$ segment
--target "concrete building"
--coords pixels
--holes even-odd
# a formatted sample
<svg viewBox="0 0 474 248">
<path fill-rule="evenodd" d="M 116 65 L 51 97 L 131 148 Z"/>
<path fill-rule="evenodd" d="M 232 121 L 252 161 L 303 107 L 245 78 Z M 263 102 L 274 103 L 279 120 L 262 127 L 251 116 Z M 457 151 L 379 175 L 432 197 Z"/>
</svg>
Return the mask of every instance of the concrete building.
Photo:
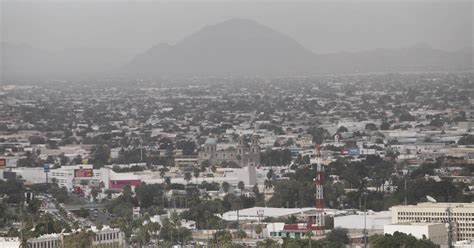
<svg viewBox="0 0 474 248">
<path fill-rule="evenodd" d="M 369 233 L 382 233 L 384 229 L 384 225 L 391 224 L 391 211 L 386 211 L 378 212 L 368 211 L 366 215 L 364 215 L 364 212 L 357 212 L 356 214 L 336 216 L 334 218 L 334 228 L 343 228 L 348 229 L 351 233 L 356 233 L 360 232 L 361 233 L 364 228 L 364 222 L 366 228 Z"/>
<path fill-rule="evenodd" d="M 51 168 L 48 173 L 48 181 L 50 184 L 54 180 L 56 181 L 59 187 L 66 187 L 68 191 L 72 191 L 75 186 L 79 186 L 83 180 L 88 182 L 95 181 L 98 183 L 100 179 L 100 170 L 94 170 L 92 164 L 81 164 L 79 165 L 75 165 L 63 166 L 56 168 Z M 11 171 L 15 173 L 17 178 L 24 180 L 26 184 L 31 184 L 46 183 L 46 174 L 43 167 L 18 167 L 16 168 L 12 168 Z"/>
<path fill-rule="evenodd" d="M 453 248 L 470 248 L 474 247 L 474 239 L 470 239 L 472 240 L 466 240 L 455 242 L 453 246 L 455 247 Z"/>
<path fill-rule="evenodd" d="M 404 233 L 413 236 L 418 239 L 422 239 L 425 238 L 431 240 L 432 242 L 441 246 L 447 246 L 448 236 L 447 227 L 445 223 L 402 223 L 400 224 L 390 224 L 384 226 L 384 234 L 389 234 L 393 235 L 396 232 Z"/>
<path fill-rule="evenodd" d="M 90 230 L 95 233 L 94 237 L 92 240 L 92 245 L 100 245 L 104 247 L 122 247 L 125 243 L 124 233 L 117 228 L 111 228 L 108 226 L 104 226 L 100 231 L 93 225 Z M 64 238 L 69 235 L 72 235 L 72 233 L 67 233 L 61 234 L 56 233 L 50 234 L 43 235 L 39 237 L 30 239 L 28 241 L 29 247 L 34 248 L 57 248 L 62 247 L 61 244 L 63 238 L 62 235 L 64 235 Z"/>
<path fill-rule="evenodd" d="M 54 233 L 56 234 L 48 234 L 40 236 L 36 238 L 29 239 L 27 242 L 28 242 L 28 246 L 32 248 L 57 248 L 61 247 L 61 234 Z"/>
<path fill-rule="evenodd" d="M 316 209 L 312 207 L 300 208 L 283 208 L 261 207 L 253 207 L 251 208 L 243 209 L 239 210 L 238 215 L 239 221 L 248 222 L 255 221 L 253 222 L 261 221 L 264 219 L 269 217 L 276 218 L 288 217 L 294 215 L 299 221 L 306 222 L 309 217 L 314 215 Z M 237 211 L 229 211 L 225 213 L 220 217 L 226 221 L 237 221 Z M 333 216 L 339 214 L 343 214 L 348 213 L 343 210 L 329 209 L 324 209 L 324 214 L 326 215 Z"/>
<path fill-rule="evenodd" d="M 21 243 L 19 238 L 17 237 L 0 237 L 0 248 L 19 248 Z"/>
<path fill-rule="evenodd" d="M 225 149 L 221 150 L 217 150 L 217 140 L 213 138 L 208 138 L 205 142 L 203 147 L 198 153 L 198 163 L 200 164 L 204 161 L 208 160 L 212 164 L 219 164 L 223 162 L 233 162 L 239 165 L 243 166 L 247 166 L 248 164 L 259 165 L 260 163 L 260 147 L 258 143 L 258 135 L 252 135 L 250 144 L 247 143 L 244 136 L 240 136 L 239 141 L 236 147 L 229 147 Z"/>
<path fill-rule="evenodd" d="M 100 230 L 99 230 L 94 226 L 90 229 L 97 235 L 95 235 L 93 240 L 92 245 L 97 245 L 115 247 L 121 247 L 125 245 L 125 240 L 124 233 L 118 228 L 110 228 L 109 226 L 105 226 Z"/>
<path fill-rule="evenodd" d="M 474 203 L 436 203 L 427 202 L 423 203 L 420 203 L 416 205 L 410 205 L 404 206 L 402 205 L 391 207 L 392 215 L 392 224 L 399 223 L 412 223 L 416 222 L 433 223 L 448 223 L 448 208 L 451 213 L 451 221 L 453 228 L 453 241 L 460 240 L 468 240 L 474 238 Z"/>
</svg>

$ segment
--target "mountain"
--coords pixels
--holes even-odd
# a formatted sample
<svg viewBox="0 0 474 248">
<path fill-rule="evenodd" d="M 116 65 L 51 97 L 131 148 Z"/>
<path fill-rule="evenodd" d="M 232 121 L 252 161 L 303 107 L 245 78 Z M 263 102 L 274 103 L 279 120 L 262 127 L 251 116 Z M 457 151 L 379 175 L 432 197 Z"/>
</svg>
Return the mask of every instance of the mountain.
<svg viewBox="0 0 474 248">
<path fill-rule="evenodd" d="M 172 46 L 163 44 L 158 45 L 139 55 L 123 69 L 130 74 L 146 76 L 169 75 L 264 75 L 273 74 L 288 75 L 305 73 L 311 70 L 316 58 L 313 53 L 288 36 L 273 30 L 254 21 L 239 19 L 234 19 L 214 25 L 205 27 L 192 35 Z"/>
<path fill-rule="evenodd" d="M 473 70 L 473 59 L 472 47 L 453 52 L 434 49 L 425 44 L 419 44 L 412 47 L 399 49 L 379 49 L 350 53 L 346 52 L 327 54 L 315 54 L 288 36 L 278 32 L 251 20 L 234 19 L 214 25 L 205 27 L 174 45 L 160 44 L 135 57 L 132 61 L 125 66 L 122 71 L 131 76 L 140 77 L 148 77 L 176 75 L 275 75 L 279 76 L 292 75 L 310 75 L 332 73 L 400 72 L 411 71 L 437 71 Z"/>
<path fill-rule="evenodd" d="M 432 48 L 425 44 L 419 44 L 409 48 L 393 49 L 379 49 L 357 52 L 345 52 L 326 54 L 315 54 L 288 36 L 251 20 L 233 19 L 214 25 L 207 26 L 173 45 L 160 43 L 138 55 L 132 56 L 114 50 L 101 48 L 75 48 L 59 51 L 45 51 L 26 45 L 11 44 L 2 42 L 0 48 L 0 84 L 22 80 L 26 81 L 99 79 L 106 77 L 134 78 L 152 78 L 164 76 L 307 76 L 322 74 L 384 72 L 464 71 L 473 69 L 473 48 L 469 47 L 455 51 L 445 51 Z"/>
</svg>

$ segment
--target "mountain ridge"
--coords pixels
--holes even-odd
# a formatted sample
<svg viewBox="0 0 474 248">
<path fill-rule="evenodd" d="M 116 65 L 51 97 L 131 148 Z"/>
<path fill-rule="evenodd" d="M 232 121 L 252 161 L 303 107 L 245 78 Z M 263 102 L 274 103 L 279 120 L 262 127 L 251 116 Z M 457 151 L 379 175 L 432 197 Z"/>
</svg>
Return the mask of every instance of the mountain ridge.
<svg viewBox="0 0 474 248">
<path fill-rule="evenodd" d="M 159 43 L 134 56 L 131 60 L 124 61 L 122 57 L 107 49 L 76 49 L 57 52 L 45 51 L 23 44 L 12 44 L 1 41 L 0 79 L 2 83 L 10 81 L 54 80 L 95 79 L 110 78 L 133 79 L 141 78 L 150 79 L 166 76 L 307 76 L 326 74 L 340 74 L 386 72 L 466 71 L 473 71 L 473 46 L 453 51 L 445 51 L 433 48 L 426 44 L 416 44 L 412 47 L 396 49 L 382 48 L 364 51 L 317 54 L 308 49 L 289 36 L 252 20 L 242 19 L 231 19 L 226 21 L 204 27 L 174 44 Z"/>
</svg>

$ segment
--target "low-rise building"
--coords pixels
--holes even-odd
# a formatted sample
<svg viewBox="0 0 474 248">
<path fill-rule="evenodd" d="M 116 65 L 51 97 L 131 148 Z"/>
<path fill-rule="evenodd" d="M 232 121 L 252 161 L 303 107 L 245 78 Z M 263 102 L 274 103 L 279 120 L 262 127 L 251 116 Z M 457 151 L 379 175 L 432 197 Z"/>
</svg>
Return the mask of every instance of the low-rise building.
<svg viewBox="0 0 474 248">
<path fill-rule="evenodd" d="M 447 245 L 448 239 L 448 235 L 447 228 L 445 223 L 402 223 L 398 224 L 390 224 L 384 226 L 384 234 L 389 234 L 393 235 L 396 232 L 404 233 L 413 236 L 418 239 L 423 239 L 425 238 L 431 240 L 432 242 L 441 246 Z"/>
<path fill-rule="evenodd" d="M 412 223 L 416 222 L 433 223 L 448 223 L 448 219 L 450 219 L 453 227 L 453 241 L 474 239 L 474 203 L 436 203 L 427 202 L 423 203 L 420 203 L 416 205 L 402 205 L 391 207 L 392 215 L 392 223 Z"/>
</svg>

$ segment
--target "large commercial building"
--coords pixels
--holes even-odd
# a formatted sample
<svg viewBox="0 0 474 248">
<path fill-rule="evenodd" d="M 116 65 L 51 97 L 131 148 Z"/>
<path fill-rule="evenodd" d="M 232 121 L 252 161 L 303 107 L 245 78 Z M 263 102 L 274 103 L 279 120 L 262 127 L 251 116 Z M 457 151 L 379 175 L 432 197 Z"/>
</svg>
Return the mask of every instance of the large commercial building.
<svg viewBox="0 0 474 248">
<path fill-rule="evenodd" d="M 111 228 L 105 225 L 100 231 L 94 226 L 89 230 L 95 233 L 91 241 L 93 246 L 110 247 L 123 247 L 125 244 L 124 233 L 120 229 L 116 228 Z M 48 234 L 44 235 L 34 238 L 28 239 L 28 246 L 32 248 L 57 248 L 62 247 L 62 240 L 67 236 L 72 234 L 68 233 L 61 234 L 55 233 L 53 234 Z"/>
<path fill-rule="evenodd" d="M 52 168 L 46 171 L 43 167 L 24 167 L 12 168 L 10 172 L 15 173 L 15 177 L 17 177 L 25 181 L 26 184 L 32 184 L 45 183 L 47 178 L 49 183 L 55 181 L 59 187 L 65 187 L 71 192 L 76 186 L 79 187 L 82 181 L 86 181 L 90 184 L 98 184 L 100 179 L 100 170 L 94 170 L 92 164 L 80 164 L 76 165 L 63 166 L 56 168 Z"/>
<path fill-rule="evenodd" d="M 447 228 L 445 223 L 402 223 L 400 224 L 392 224 L 384 226 L 384 234 L 389 234 L 393 235 L 396 232 L 404 233 L 410 235 L 414 236 L 416 238 L 421 239 L 425 238 L 431 240 L 432 242 L 441 246 L 447 246 L 448 236 Z"/>
<path fill-rule="evenodd" d="M 474 203 L 433 203 L 428 202 L 424 203 L 420 203 L 416 205 L 408 205 L 406 206 L 402 205 L 391 207 L 392 215 L 392 223 L 448 223 L 449 214 L 450 215 L 453 231 L 453 241 L 474 239 Z"/>
</svg>

